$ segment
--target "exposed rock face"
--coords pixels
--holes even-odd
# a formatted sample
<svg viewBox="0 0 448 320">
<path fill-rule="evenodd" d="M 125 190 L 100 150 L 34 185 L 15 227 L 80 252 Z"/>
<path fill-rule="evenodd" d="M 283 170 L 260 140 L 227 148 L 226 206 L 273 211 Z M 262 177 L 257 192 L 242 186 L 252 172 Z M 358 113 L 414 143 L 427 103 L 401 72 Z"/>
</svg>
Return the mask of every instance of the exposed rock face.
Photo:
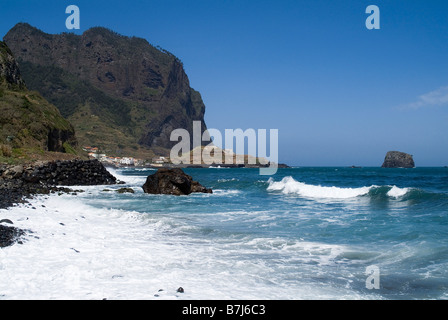
<svg viewBox="0 0 448 320">
<path fill-rule="evenodd" d="M 205 106 L 199 93 L 191 88 L 181 61 L 169 52 L 151 45 L 144 39 L 122 36 L 104 28 L 93 28 L 86 31 L 80 36 L 69 34 L 49 35 L 27 24 L 19 23 L 3 38 L 19 60 L 22 74 L 29 88 L 39 91 L 45 98 L 58 107 L 64 117 L 71 121 L 75 127 L 79 141 L 84 144 L 100 145 L 108 151 L 116 152 L 117 146 L 122 150 L 125 146 L 170 149 L 176 142 L 169 141 L 172 129 L 182 128 L 187 129 L 192 137 L 192 121 L 202 121 L 202 131 L 206 130 L 204 119 Z"/>
<path fill-rule="evenodd" d="M 386 156 L 384 162 L 382 166 L 384 168 L 414 168 L 415 166 L 414 160 L 412 155 L 406 153 L 395 151 L 389 151 Z"/>
<path fill-rule="evenodd" d="M 10 49 L 6 45 L 6 44 L 0 41 L 0 84 L 2 81 L 6 81 L 8 85 L 15 85 L 21 88 L 25 88 L 24 82 L 20 74 L 19 68 L 17 63 Z"/>
<path fill-rule="evenodd" d="M 176 196 L 184 195 L 188 195 L 195 192 L 202 193 L 212 193 L 212 190 L 204 187 L 199 183 L 193 180 L 192 177 L 184 173 L 181 169 L 176 168 L 174 169 L 159 169 L 155 174 L 148 176 L 146 183 L 142 187 L 145 193 L 154 194 L 161 194 L 178 195 Z"/>
</svg>

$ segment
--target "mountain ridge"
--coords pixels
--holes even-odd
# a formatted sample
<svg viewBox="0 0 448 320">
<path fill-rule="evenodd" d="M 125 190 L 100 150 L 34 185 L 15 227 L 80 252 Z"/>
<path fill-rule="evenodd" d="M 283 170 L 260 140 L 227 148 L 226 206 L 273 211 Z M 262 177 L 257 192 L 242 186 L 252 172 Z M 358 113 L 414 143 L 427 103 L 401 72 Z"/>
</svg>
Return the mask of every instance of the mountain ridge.
<svg viewBox="0 0 448 320">
<path fill-rule="evenodd" d="M 103 27 L 95 27 L 85 31 L 82 35 L 66 33 L 56 35 L 48 34 L 26 23 L 19 23 L 8 32 L 4 39 L 18 59 L 25 82 L 31 89 L 39 91 L 45 98 L 58 107 L 61 112 L 75 127 L 80 142 L 84 145 L 95 145 L 111 154 L 140 154 L 149 157 L 151 153 L 167 155 L 175 142 L 170 142 L 170 134 L 173 129 L 182 128 L 192 133 L 193 121 L 201 121 L 203 131 L 207 130 L 204 118 L 205 108 L 200 93 L 190 87 L 189 79 L 180 60 L 168 51 L 153 46 L 146 39 L 124 36 Z"/>
</svg>

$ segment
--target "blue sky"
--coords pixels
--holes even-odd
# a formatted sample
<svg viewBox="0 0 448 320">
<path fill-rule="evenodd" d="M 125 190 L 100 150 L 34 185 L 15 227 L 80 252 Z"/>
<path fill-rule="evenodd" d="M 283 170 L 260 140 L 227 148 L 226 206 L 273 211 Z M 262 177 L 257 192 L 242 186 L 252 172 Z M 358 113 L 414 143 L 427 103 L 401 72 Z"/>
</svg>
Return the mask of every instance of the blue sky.
<svg viewBox="0 0 448 320">
<path fill-rule="evenodd" d="M 206 122 L 209 127 L 219 129 L 279 129 L 279 161 L 294 165 L 380 166 L 387 151 L 396 150 L 412 153 L 418 166 L 433 166 L 448 165 L 448 0 L 344 0 L 332 1 L 310 0 L 281 1 L 225 0 L 89 1 L 69 0 L 10 1 L 0 0 L 0 35 L 4 36 L 17 22 L 26 22 L 48 33 L 67 32 L 65 8 L 72 4 L 78 5 L 81 12 L 81 33 L 93 26 L 104 26 L 124 35 L 141 37 L 172 52 L 183 61 L 192 87 L 201 92 L 206 108 Z M 381 30 L 368 30 L 365 26 L 367 6 L 374 4 L 380 8 Z"/>
</svg>

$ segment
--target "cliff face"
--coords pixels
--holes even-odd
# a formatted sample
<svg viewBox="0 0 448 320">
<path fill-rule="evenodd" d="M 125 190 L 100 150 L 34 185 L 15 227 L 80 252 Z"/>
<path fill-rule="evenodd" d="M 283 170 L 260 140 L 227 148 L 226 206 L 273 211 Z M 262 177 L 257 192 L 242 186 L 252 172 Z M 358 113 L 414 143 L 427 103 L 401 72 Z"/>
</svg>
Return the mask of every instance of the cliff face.
<svg viewBox="0 0 448 320">
<path fill-rule="evenodd" d="M 389 151 L 386 155 L 384 162 L 382 166 L 384 168 L 414 168 L 415 166 L 414 160 L 412 155 L 406 153 L 395 151 Z"/>
<path fill-rule="evenodd" d="M 104 28 L 91 28 L 79 36 L 72 34 L 49 35 L 27 24 L 18 24 L 8 32 L 4 40 L 18 58 L 23 77 L 29 87 L 40 92 L 43 96 L 58 107 L 62 114 L 70 120 L 76 128 L 78 139 L 84 144 L 99 145 L 106 151 L 113 153 L 118 149 L 130 149 L 150 148 L 157 151 L 170 149 L 175 143 L 169 141 L 171 130 L 182 127 L 192 133 L 192 121 L 200 120 L 205 131 L 204 115 L 205 107 L 199 93 L 190 87 L 189 80 L 179 59 L 164 50 L 155 48 L 144 39 L 122 36 Z"/>
<path fill-rule="evenodd" d="M 24 82 L 21 77 L 18 65 L 10 49 L 6 45 L 6 44 L 0 41 L 0 83 L 10 88 L 14 86 L 22 89 L 25 87 Z"/>
<path fill-rule="evenodd" d="M 36 92 L 31 92 L 27 89 L 23 80 L 21 77 L 18 65 L 10 49 L 2 41 L 0 43 L 0 156 L 11 157 L 13 149 L 20 153 L 28 150 L 32 150 L 37 153 L 45 151 L 65 152 L 69 150 L 71 151 L 76 144 L 75 133 L 73 128 L 69 122 L 63 118 L 57 108 L 44 99 L 41 95 Z"/>
</svg>

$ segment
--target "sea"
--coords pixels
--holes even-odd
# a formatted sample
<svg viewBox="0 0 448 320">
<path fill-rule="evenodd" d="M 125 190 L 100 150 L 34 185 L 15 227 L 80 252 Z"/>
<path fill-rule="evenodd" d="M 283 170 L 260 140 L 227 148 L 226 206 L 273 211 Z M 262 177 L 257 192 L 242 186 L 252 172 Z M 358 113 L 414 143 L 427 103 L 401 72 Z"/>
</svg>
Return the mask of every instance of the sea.
<svg viewBox="0 0 448 320">
<path fill-rule="evenodd" d="M 37 196 L 28 203 L 0 211 L 0 218 L 12 219 L 14 226 L 28 231 L 18 244 L 0 250 L 0 299 L 157 300 L 371 300 L 448 299 L 448 168 L 425 168 L 403 169 L 324 167 L 280 168 L 274 176 L 261 176 L 258 169 L 242 168 L 212 168 L 183 170 L 203 185 L 213 189 L 213 194 L 193 194 L 188 196 L 146 195 L 141 188 L 148 175 L 155 173 L 155 169 L 147 168 L 107 169 L 126 185 L 73 187 L 74 193 Z M 120 194 L 115 191 L 123 187 L 131 188 L 136 192 Z"/>
</svg>

